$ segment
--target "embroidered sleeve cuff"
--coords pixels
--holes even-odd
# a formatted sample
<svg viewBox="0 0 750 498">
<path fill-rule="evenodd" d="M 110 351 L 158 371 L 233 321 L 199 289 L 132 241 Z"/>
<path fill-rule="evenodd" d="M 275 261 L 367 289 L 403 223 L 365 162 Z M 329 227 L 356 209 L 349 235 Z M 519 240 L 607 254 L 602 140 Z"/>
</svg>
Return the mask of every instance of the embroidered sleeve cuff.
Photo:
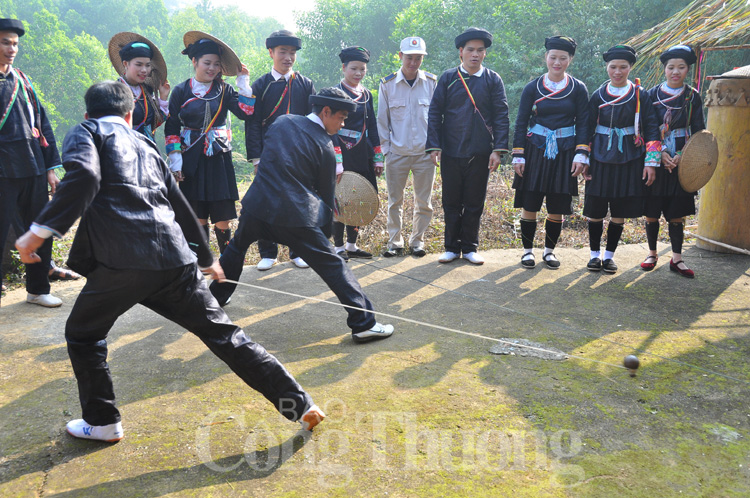
<svg viewBox="0 0 750 498">
<path fill-rule="evenodd" d="M 589 165 L 589 157 L 587 154 L 579 153 L 578 153 L 574 156 L 573 161 L 574 163 L 577 162 L 587 165 Z"/>
<path fill-rule="evenodd" d="M 39 237 L 45 239 L 47 239 L 53 236 L 60 238 L 62 237 L 62 234 L 45 226 L 39 225 L 36 223 L 32 223 L 31 228 L 30 226 L 30 231 Z"/>
<path fill-rule="evenodd" d="M 48 171 L 60 168 L 64 165 L 61 164 L 59 164 L 46 169 Z"/>
<path fill-rule="evenodd" d="M 518 147 L 512 149 L 512 154 L 514 158 L 523 158 L 525 153 L 525 149 L 520 147 Z"/>
<path fill-rule="evenodd" d="M 646 143 L 646 151 L 649 152 L 661 152 L 662 148 L 662 144 L 661 141 L 651 141 Z"/>
<path fill-rule="evenodd" d="M 512 164 L 521 164 L 525 165 L 525 158 L 523 157 L 514 156 L 512 160 Z"/>
<path fill-rule="evenodd" d="M 254 114 L 254 105 L 256 100 L 254 96 L 247 97 L 241 94 L 239 96 L 238 103 L 239 107 L 245 114 L 249 116 Z"/>
<path fill-rule="evenodd" d="M 165 137 L 166 148 L 166 152 L 169 154 L 173 152 L 181 152 L 180 136 L 176 135 L 169 135 Z"/>
<path fill-rule="evenodd" d="M 380 163 L 381 167 L 384 160 L 382 150 L 380 145 L 373 147 L 374 156 L 373 161 L 375 163 Z"/>
<path fill-rule="evenodd" d="M 427 148 L 425 152 L 429 154 L 429 153 L 434 152 L 438 152 L 442 150 L 439 148 Z"/>
<path fill-rule="evenodd" d="M 343 167 L 343 159 L 341 147 L 335 146 L 334 149 L 336 165 L 336 175 L 342 174 L 344 170 Z"/>
<path fill-rule="evenodd" d="M 174 172 L 182 170 L 182 166 L 183 162 L 182 155 L 180 152 L 173 152 L 169 154 L 169 164 L 170 170 Z"/>
<path fill-rule="evenodd" d="M 505 154 L 509 153 L 509 150 L 507 149 L 501 148 L 500 148 L 493 149 L 493 152 L 500 152 L 501 154 Z"/>
<path fill-rule="evenodd" d="M 660 166 L 661 151 L 647 151 L 645 159 L 645 167 L 656 167 Z"/>
</svg>

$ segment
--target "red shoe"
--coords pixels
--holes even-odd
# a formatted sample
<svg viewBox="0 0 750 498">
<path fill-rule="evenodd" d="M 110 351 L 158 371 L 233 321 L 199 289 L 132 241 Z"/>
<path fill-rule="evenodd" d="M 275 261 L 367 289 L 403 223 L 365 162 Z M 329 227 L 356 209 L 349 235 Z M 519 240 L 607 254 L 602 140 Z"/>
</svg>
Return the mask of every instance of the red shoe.
<svg viewBox="0 0 750 498">
<path fill-rule="evenodd" d="M 650 271 L 654 269 L 658 260 L 658 256 L 650 255 L 648 255 L 646 259 L 640 265 L 641 269 L 645 271 Z M 653 262 L 649 262 L 649 260 L 653 260 Z"/>
<path fill-rule="evenodd" d="M 672 260 L 670 260 L 670 270 L 678 273 L 683 276 L 687 278 L 694 278 L 694 272 L 685 265 L 684 261 L 680 261 L 676 263 Z M 684 269 L 679 268 L 680 263 L 684 265 Z"/>
</svg>

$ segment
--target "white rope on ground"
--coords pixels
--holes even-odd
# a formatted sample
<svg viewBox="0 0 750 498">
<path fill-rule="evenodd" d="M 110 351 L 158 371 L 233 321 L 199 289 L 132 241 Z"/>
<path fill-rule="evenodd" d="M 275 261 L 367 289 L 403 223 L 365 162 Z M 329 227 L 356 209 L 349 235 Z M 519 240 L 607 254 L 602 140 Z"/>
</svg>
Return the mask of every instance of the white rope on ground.
<svg viewBox="0 0 750 498">
<path fill-rule="evenodd" d="M 563 354 L 568 357 L 586 361 L 598 363 L 621 369 L 626 369 L 624 366 L 581 356 L 525 345 L 460 330 L 419 321 L 385 313 L 329 301 L 321 299 L 251 284 L 225 279 L 221 283 L 229 283 L 242 286 L 276 293 L 313 301 L 360 311 L 415 324 L 476 338 L 492 341 L 511 346 L 557 355 Z"/>
</svg>

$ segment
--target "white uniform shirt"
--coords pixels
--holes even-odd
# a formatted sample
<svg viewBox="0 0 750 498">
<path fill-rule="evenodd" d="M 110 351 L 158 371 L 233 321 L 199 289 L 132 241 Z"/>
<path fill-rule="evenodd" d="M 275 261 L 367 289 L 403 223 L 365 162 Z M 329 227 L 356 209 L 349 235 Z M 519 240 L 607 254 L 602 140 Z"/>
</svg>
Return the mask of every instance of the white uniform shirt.
<svg viewBox="0 0 750 498">
<path fill-rule="evenodd" d="M 404 156 L 411 156 L 424 155 L 427 133 L 428 113 L 431 99 L 437 84 L 437 78 L 432 75 L 428 76 L 424 71 L 419 70 L 413 86 L 409 85 L 400 68 L 395 77 L 387 77 L 382 79 L 379 87 L 377 119 L 382 151 L 384 155 L 390 152 Z"/>
</svg>

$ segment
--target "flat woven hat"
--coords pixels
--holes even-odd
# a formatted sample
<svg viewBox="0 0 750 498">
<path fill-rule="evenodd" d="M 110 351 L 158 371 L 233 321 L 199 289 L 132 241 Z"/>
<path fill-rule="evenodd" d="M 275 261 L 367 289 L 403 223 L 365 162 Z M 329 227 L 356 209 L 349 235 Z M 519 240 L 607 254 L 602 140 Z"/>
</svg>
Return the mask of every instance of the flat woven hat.
<svg viewBox="0 0 750 498">
<path fill-rule="evenodd" d="M 130 32 L 121 32 L 116 34 L 110 39 L 108 47 L 108 52 L 110 60 L 117 74 L 121 76 L 124 74 L 124 68 L 122 60 L 119 53 L 124 46 L 132 42 L 141 42 L 149 45 L 153 52 L 152 63 L 152 72 L 150 77 L 146 79 L 146 83 L 154 90 L 158 90 L 162 83 L 167 81 L 167 65 L 159 49 L 148 39 L 138 34 Z"/>
<path fill-rule="evenodd" d="M 200 31 L 189 31 L 183 35 L 183 43 L 186 48 L 191 44 L 203 39 L 210 39 L 222 47 L 220 58 L 223 76 L 236 76 L 241 70 L 241 61 L 235 52 L 226 43 L 211 35 Z"/>
<path fill-rule="evenodd" d="M 336 220 L 350 226 L 363 226 L 369 224 L 377 215 L 379 208 L 379 199 L 375 187 L 362 175 L 349 171 L 345 171 L 336 187 L 335 196 L 335 208 L 334 212 Z"/>
<path fill-rule="evenodd" d="M 678 169 L 679 180 L 683 189 L 688 192 L 695 192 L 707 184 L 711 178 L 717 166 L 719 154 L 718 143 L 713 134 L 707 130 L 703 130 L 691 136 L 683 149 Z"/>
</svg>

